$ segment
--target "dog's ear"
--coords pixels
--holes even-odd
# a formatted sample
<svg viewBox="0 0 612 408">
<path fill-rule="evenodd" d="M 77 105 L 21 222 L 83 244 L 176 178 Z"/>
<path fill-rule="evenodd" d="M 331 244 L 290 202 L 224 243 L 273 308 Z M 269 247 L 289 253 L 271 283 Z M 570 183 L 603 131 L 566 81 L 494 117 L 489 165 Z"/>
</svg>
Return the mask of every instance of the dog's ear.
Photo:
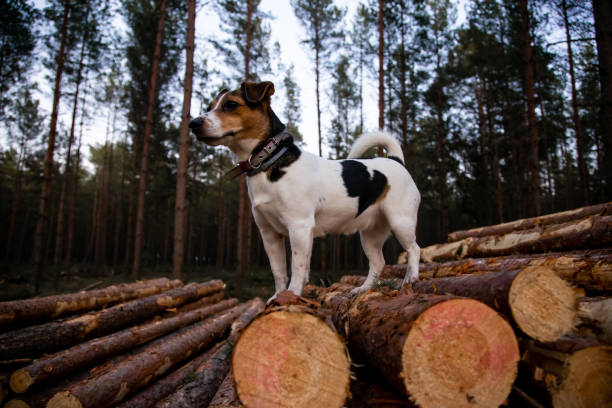
<svg viewBox="0 0 612 408">
<path fill-rule="evenodd" d="M 265 98 L 270 96 L 274 94 L 274 84 L 269 81 L 259 82 L 261 83 L 247 82 L 243 82 L 241 85 L 241 89 L 244 99 L 249 103 L 255 104 L 261 101 Z"/>
</svg>

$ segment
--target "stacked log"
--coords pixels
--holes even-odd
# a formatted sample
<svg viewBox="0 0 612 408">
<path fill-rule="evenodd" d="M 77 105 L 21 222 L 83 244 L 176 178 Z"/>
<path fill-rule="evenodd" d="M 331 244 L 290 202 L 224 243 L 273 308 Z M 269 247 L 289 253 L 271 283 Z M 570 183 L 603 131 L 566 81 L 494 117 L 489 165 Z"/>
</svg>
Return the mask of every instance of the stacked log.
<svg viewBox="0 0 612 408">
<path fill-rule="evenodd" d="M 175 316 L 130 328 L 105 336 L 94 339 L 51 355 L 45 355 L 31 364 L 14 372 L 10 379 L 11 389 L 17 393 L 25 393 L 30 386 L 43 383 L 59 377 L 76 370 L 90 363 L 100 361 L 107 357 L 126 351 L 168 333 L 206 318 L 235 305 L 239 302 L 235 299 L 229 299 L 215 304 L 179 314 Z"/>
<path fill-rule="evenodd" d="M 177 332 L 153 342 L 141 352 L 122 361 L 101 374 L 73 385 L 67 389 L 54 395 L 46 405 L 50 408 L 62 408 L 81 407 L 100 408 L 112 406 L 124 400 L 125 397 L 149 384 L 152 379 L 157 379 L 174 365 L 183 361 L 197 351 L 201 350 L 220 338 L 235 319 L 246 310 L 247 305 L 241 304 L 202 322 L 182 329 Z"/>
<path fill-rule="evenodd" d="M 344 341 L 328 323 L 324 315 L 320 315 L 316 304 L 300 299 L 279 302 L 286 294 L 279 294 L 275 303 L 245 329 L 236 344 L 232 359 L 232 371 L 241 403 L 248 407 L 267 406 L 313 407 L 343 407 L 349 394 L 350 362 L 346 352 Z M 291 293 L 286 293 L 287 297 L 291 298 Z"/>
<path fill-rule="evenodd" d="M 0 335 L 0 359 L 4 359 L 24 357 L 39 357 L 42 353 L 56 350 L 74 345 L 87 338 L 97 337 L 128 326 L 143 320 L 163 311 L 168 308 L 174 307 L 196 299 L 207 294 L 218 291 L 224 288 L 224 284 L 220 281 L 212 281 L 202 284 L 193 283 L 164 292 L 160 294 L 138 299 L 124 303 L 96 312 L 92 312 L 73 318 L 55 321 L 12 331 Z"/>
<path fill-rule="evenodd" d="M 421 261 L 428 262 L 444 260 L 461 259 L 467 257 L 487 257 L 507 255 L 515 253 L 540 253 L 554 251 L 609 247 L 612 243 L 612 215 L 593 215 L 585 218 L 549 225 L 537 225 L 530 229 L 514 231 L 497 235 L 477 236 L 470 236 L 458 241 L 442 244 L 438 244 L 421 249 Z"/>
<path fill-rule="evenodd" d="M 4 328 L 17 322 L 21 325 L 42 320 L 47 320 L 74 313 L 100 309 L 110 304 L 149 296 L 177 287 L 182 286 L 182 282 L 178 280 L 171 281 L 166 278 L 156 279 L 112 286 L 102 289 L 68 294 L 34 298 L 7 302 L 0 302 L 0 328 Z"/>
<path fill-rule="evenodd" d="M 375 292 L 362 294 L 354 298 L 348 292 L 337 291 L 327 293 L 323 300 L 323 306 L 331 311 L 335 326 L 347 339 L 350 352 L 376 369 L 398 390 L 410 398 L 420 407 L 445 407 L 499 406 L 507 398 L 516 375 L 519 356 L 517 340 L 510 325 L 493 310 L 481 302 L 449 295 L 408 294 Z"/>
</svg>

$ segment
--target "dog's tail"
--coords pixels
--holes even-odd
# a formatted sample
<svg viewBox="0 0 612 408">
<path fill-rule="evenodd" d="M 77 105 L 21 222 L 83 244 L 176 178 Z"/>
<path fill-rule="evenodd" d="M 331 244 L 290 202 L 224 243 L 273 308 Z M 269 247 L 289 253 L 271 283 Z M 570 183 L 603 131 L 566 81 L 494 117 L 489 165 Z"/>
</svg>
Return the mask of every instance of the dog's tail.
<svg viewBox="0 0 612 408">
<path fill-rule="evenodd" d="M 369 149 L 373 147 L 380 146 L 384 147 L 387 151 L 387 156 L 398 160 L 405 165 L 402 149 L 398 141 L 392 136 L 386 133 L 378 131 L 380 132 L 372 132 L 361 135 L 354 143 L 350 152 L 347 158 L 359 158 Z"/>
</svg>

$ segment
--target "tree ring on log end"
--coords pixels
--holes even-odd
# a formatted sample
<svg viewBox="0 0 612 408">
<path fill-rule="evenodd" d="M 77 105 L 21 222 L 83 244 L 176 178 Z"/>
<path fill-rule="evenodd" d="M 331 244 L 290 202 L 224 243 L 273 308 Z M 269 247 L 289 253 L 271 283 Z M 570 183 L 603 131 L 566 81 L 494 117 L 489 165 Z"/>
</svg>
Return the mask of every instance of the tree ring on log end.
<svg viewBox="0 0 612 408">
<path fill-rule="evenodd" d="M 350 363 L 346 353 L 344 344 L 339 335 L 320 319 L 310 314 L 285 311 L 277 311 L 265 315 L 255 320 L 241 335 L 234 349 L 232 363 L 237 392 L 242 403 L 247 407 L 262 407 L 267 406 L 299 408 L 339 407 L 343 406 L 347 397 L 350 377 Z"/>
<path fill-rule="evenodd" d="M 534 266 L 526 268 L 517 275 L 510 288 L 508 300 L 511 308 L 513 317 L 517 324 L 526 334 L 535 339 L 544 342 L 552 342 L 573 330 L 577 317 L 576 295 L 571 286 L 557 275 L 554 271 L 547 267 Z"/>
<path fill-rule="evenodd" d="M 553 405 L 560 408 L 573 407 L 577 408 L 596 407 L 612 407 L 612 367 L 612 346 L 606 345 L 600 345 L 586 348 L 573 353 L 566 363 L 567 370 L 558 392 L 553 392 Z"/>
<path fill-rule="evenodd" d="M 24 393 L 34 382 L 34 380 L 27 371 L 23 369 L 19 369 L 12 374 L 9 381 L 10 388 L 17 393 Z"/>
<path fill-rule="evenodd" d="M 82 404 L 77 397 L 68 391 L 64 391 L 54 395 L 47 404 L 47 408 L 83 408 Z"/>
<path fill-rule="evenodd" d="M 420 407 L 496 407 L 502 404 L 510 392 L 512 384 L 516 378 L 519 355 L 518 343 L 510 325 L 492 309 L 480 302 L 470 299 L 451 299 L 430 307 L 417 318 L 407 336 L 402 349 L 402 377 L 406 391 Z"/>
</svg>

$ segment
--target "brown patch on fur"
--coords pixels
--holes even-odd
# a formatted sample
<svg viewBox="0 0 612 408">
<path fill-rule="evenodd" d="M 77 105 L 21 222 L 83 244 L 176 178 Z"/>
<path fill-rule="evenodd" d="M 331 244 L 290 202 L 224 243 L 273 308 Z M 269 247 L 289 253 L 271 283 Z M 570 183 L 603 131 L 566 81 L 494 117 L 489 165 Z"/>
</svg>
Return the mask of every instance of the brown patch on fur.
<svg viewBox="0 0 612 408">
<path fill-rule="evenodd" d="M 375 202 L 377 204 L 383 201 L 388 193 L 390 189 L 390 185 L 388 184 L 387 183 L 383 191 L 380 196 L 379 196 Z"/>
<path fill-rule="evenodd" d="M 213 101 L 212 105 L 217 107 L 213 110 L 223 125 L 223 131 L 236 130 L 240 130 L 233 136 L 237 139 L 254 139 L 265 140 L 270 131 L 269 117 L 267 116 L 265 111 L 269 109 L 269 105 L 263 103 L 254 108 L 249 107 L 241 95 L 240 90 L 229 92 L 219 95 L 220 99 Z M 223 105 L 229 101 L 236 102 L 239 106 L 234 110 L 230 112 L 224 112 Z"/>
</svg>

